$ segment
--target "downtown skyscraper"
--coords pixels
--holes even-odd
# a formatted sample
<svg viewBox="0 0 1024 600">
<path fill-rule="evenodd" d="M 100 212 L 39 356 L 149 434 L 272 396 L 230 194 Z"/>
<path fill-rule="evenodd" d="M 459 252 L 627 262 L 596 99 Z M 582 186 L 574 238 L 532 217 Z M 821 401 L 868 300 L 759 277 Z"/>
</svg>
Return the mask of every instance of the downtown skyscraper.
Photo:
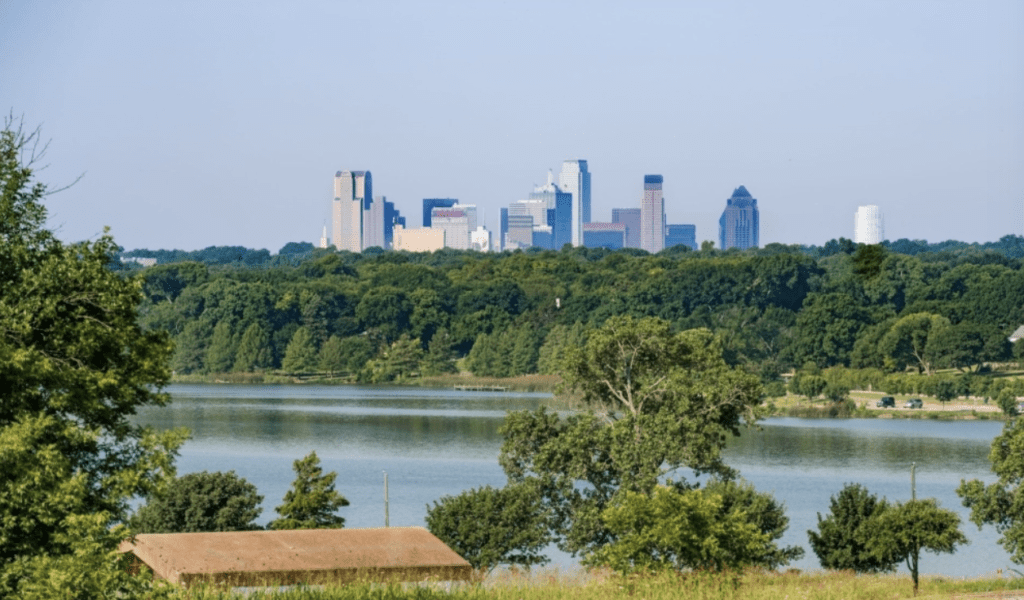
<svg viewBox="0 0 1024 600">
<path fill-rule="evenodd" d="M 664 203 L 662 186 L 663 182 L 663 175 L 644 175 L 644 189 L 640 211 L 641 215 L 640 222 L 640 248 L 651 253 L 656 253 L 664 249 L 665 237 L 665 222 Z"/>
<path fill-rule="evenodd" d="M 727 206 L 720 218 L 720 230 L 719 234 L 720 248 L 724 250 L 735 247 L 741 249 L 755 248 L 759 246 L 759 213 L 757 205 L 757 200 L 753 198 L 743 185 L 735 189 L 732 197 L 727 200 Z"/>
<path fill-rule="evenodd" d="M 564 160 L 558 179 L 558 188 L 562 191 L 572 195 L 571 223 L 571 242 L 574 247 L 583 246 L 583 224 L 591 222 L 591 175 L 588 170 L 587 160 Z"/>
<path fill-rule="evenodd" d="M 358 252 L 363 251 L 363 211 L 369 208 L 373 200 L 372 191 L 372 177 L 369 171 L 344 171 L 337 172 L 334 178 L 334 199 L 332 205 L 332 243 L 339 250 Z"/>
</svg>

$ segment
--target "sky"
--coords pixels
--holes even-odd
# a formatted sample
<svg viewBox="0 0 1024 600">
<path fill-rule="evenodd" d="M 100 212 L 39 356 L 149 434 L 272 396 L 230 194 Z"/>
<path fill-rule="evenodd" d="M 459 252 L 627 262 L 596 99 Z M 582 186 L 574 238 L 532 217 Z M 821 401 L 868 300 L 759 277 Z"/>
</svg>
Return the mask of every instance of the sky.
<svg viewBox="0 0 1024 600">
<path fill-rule="evenodd" d="M 1017 0 L 582 2 L 512 2 L 174 1 L 93 0 L 89 2 L 2 0 L 0 4 L 0 110 L 39 130 L 50 145 L 37 176 L 55 190 L 83 177 L 68 189 L 48 196 L 49 224 L 65 242 L 96 239 L 106 225 L 122 247 L 193 250 L 220 244 L 277 250 L 291 241 L 317 242 L 330 214 L 333 176 L 337 170 L 371 170 L 375 194 L 388 197 L 413 226 L 420 226 L 422 198 L 449 197 L 477 206 L 488 228 L 497 231 L 500 208 L 527 195 L 566 159 L 586 159 L 592 173 L 592 220 L 609 222 L 612 207 L 639 208 L 644 174 L 663 174 L 667 223 L 695 223 L 698 240 L 718 240 L 718 219 L 734 189 L 743 184 L 759 202 L 762 243 L 817 244 L 852 235 L 857 205 L 880 205 L 887 239 L 994 241 L 1007 234 L 1024 235 L 1024 2 Z"/>
</svg>

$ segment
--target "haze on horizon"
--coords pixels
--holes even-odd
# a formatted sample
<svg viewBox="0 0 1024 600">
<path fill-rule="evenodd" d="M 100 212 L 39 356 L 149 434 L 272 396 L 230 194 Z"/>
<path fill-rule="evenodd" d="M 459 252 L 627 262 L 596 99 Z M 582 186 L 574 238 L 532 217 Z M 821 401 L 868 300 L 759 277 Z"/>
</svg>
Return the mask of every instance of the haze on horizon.
<svg viewBox="0 0 1024 600">
<path fill-rule="evenodd" d="M 757 198 L 761 214 L 761 243 L 814 244 L 852 235 L 856 206 L 877 203 L 884 213 L 887 239 L 987 241 L 1024 232 L 1024 4 L 1015 0 L 881 2 L 872 0 L 683 3 L 477 2 L 132 2 L 46 3 L 16 0 L 0 3 L 0 107 L 52 140 L 39 179 L 56 189 L 85 173 L 76 186 L 47 198 L 51 225 L 66 242 L 95 238 L 106 224 L 124 248 L 196 249 L 218 244 L 277 250 L 289 241 L 316 241 L 329 217 L 333 174 L 339 169 L 372 170 L 375 195 L 385 195 L 416 227 L 423 197 L 453 197 L 479 206 L 488 228 L 496 232 L 499 208 L 524 197 L 566 158 L 587 158 L 592 174 L 593 220 L 608 221 L 613 207 L 639 207 L 644 173 L 663 174 L 667 223 L 696 223 L 698 240 L 718 240 L 717 220 L 734 188 L 743 185 Z"/>
</svg>

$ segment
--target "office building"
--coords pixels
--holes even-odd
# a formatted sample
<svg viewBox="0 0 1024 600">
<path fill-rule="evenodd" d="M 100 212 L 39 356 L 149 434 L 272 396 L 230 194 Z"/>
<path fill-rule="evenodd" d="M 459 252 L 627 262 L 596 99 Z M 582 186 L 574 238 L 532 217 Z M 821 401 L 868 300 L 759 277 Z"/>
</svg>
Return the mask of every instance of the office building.
<svg viewBox="0 0 1024 600">
<path fill-rule="evenodd" d="M 584 238 L 584 245 L 588 248 L 595 248 L 602 247 L 614 250 L 623 248 L 627 233 L 627 226 L 623 223 L 614 223 L 592 222 L 583 224 Z"/>
<path fill-rule="evenodd" d="M 509 217 L 508 208 L 500 208 L 499 225 L 498 251 L 504 251 L 506 247 L 506 241 L 508 230 L 508 219 Z"/>
<path fill-rule="evenodd" d="M 507 250 L 524 249 L 531 247 L 533 244 L 533 239 L 534 221 L 532 215 L 527 214 L 519 215 L 508 214 L 505 237 L 503 241 L 503 249 Z"/>
<path fill-rule="evenodd" d="M 551 247 L 556 250 L 561 249 L 563 245 L 572 243 L 572 230 L 573 196 L 554 183 L 553 172 L 549 170 L 547 184 L 535 187 L 534 192 L 529 195 L 528 200 L 532 201 L 541 200 L 545 202 L 547 211 L 540 219 L 535 215 L 535 227 L 542 222 L 551 228 Z M 589 190 L 589 173 L 587 189 Z"/>
<path fill-rule="evenodd" d="M 478 226 L 471 234 L 471 249 L 483 252 L 492 252 L 492 233 L 483 226 Z"/>
<path fill-rule="evenodd" d="M 662 191 L 663 179 L 661 175 L 644 175 L 644 190 L 641 202 L 640 248 L 652 253 L 656 253 L 664 249 L 665 224 L 663 192 Z"/>
<path fill-rule="evenodd" d="M 612 208 L 612 223 L 621 223 L 625 225 L 625 238 L 623 247 L 632 248 L 640 248 L 640 235 L 641 209 L 637 208 Z"/>
<path fill-rule="evenodd" d="M 874 205 L 869 205 L 865 206 L 859 206 L 855 214 L 855 220 L 853 242 L 861 244 L 880 244 L 884 239 L 884 226 L 883 217 L 880 208 Z"/>
<path fill-rule="evenodd" d="M 695 230 L 695 225 L 689 224 L 670 224 L 666 226 L 666 233 L 664 246 L 666 249 L 678 245 L 684 245 L 688 247 L 692 250 L 697 250 Z"/>
<path fill-rule="evenodd" d="M 334 180 L 334 198 L 332 206 L 333 244 L 339 250 L 359 252 L 363 249 L 363 214 L 372 202 L 372 179 L 370 171 L 345 171 L 337 171 Z"/>
<path fill-rule="evenodd" d="M 387 248 L 385 234 L 385 208 L 386 198 L 382 196 L 378 196 L 372 200 L 363 213 L 362 249 L 373 247 Z"/>
<path fill-rule="evenodd" d="M 385 248 L 394 248 L 393 235 L 394 228 L 397 226 L 406 227 L 406 220 L 395 207 L 394 203 L 385 201 L 384 206 L 384 228 Z"/>
<path fill-rule="evenodd" d="M 393 231 L 394 239 L 393 247 L 395 251 L 424 252 L 439 250 L 444 247 L 445 233 L 442 229 L 425 228 L 415 229 L 405 229 L 404 224 L 396 224 Z"/>
<path fill-rule="evenodd" d="M 422 199 L 423 214 L 422 215 L 424 228 L 431 227 L 431 216 L 433 208 L 450 208 L 458 203 L 457 199 L 447 198 Z"/>
<path fill-rule="evenodd" d="M 432 209 L 431 220 L 431 229 L 438 229 L 444 231 L 444 247 L 460 250 L 466 250 L 470 248 L 470 221 L 468 213 L 457 204 L 450 208 L 437 207 Z"/>
<path fill-rule="evenodd" d="M 591 221 L 591 179 L 586 160 L 565 160 L 559 174 L 558 186 L 560 190 L 571 195 L 572 199 L 571 216 L 571 242 L 573 246 L 583 246 L 583 224 Z"/>
<path fill-rule="evenodd" d="M 737 248 L 742 249 L 755 248 L 759 246 L 759 214 L 756 199 L 752 198 L 749 192 L 741 184 L 727 201 L 727 206 L 720 219 L 720 227 L 719 240 L 721 249 Z"/>
</svg>

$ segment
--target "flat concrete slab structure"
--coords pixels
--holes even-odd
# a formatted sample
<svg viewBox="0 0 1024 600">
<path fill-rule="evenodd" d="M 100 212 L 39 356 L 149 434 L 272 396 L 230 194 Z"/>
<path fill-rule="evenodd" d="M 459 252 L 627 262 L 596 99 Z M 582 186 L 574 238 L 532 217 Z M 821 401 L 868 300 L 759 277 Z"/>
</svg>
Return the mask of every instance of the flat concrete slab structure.
<svg viewBox="0 0 1024 600">
<path fill-rule="evenodd" d="M 195 582 L 209 582 L 237 586 L 343 583 L 363 580 L 378 581 L 465 580 L 470 578 L 472 570 L 470 564 L 421 526 L 372 529 L 333 529 L 163 534 L 139 534 L 134 539 L 123 541 L 119 550 L 133 554 L 136 559 L 153 570 L 156 577 L 187 586 Z"/>
</svg>

